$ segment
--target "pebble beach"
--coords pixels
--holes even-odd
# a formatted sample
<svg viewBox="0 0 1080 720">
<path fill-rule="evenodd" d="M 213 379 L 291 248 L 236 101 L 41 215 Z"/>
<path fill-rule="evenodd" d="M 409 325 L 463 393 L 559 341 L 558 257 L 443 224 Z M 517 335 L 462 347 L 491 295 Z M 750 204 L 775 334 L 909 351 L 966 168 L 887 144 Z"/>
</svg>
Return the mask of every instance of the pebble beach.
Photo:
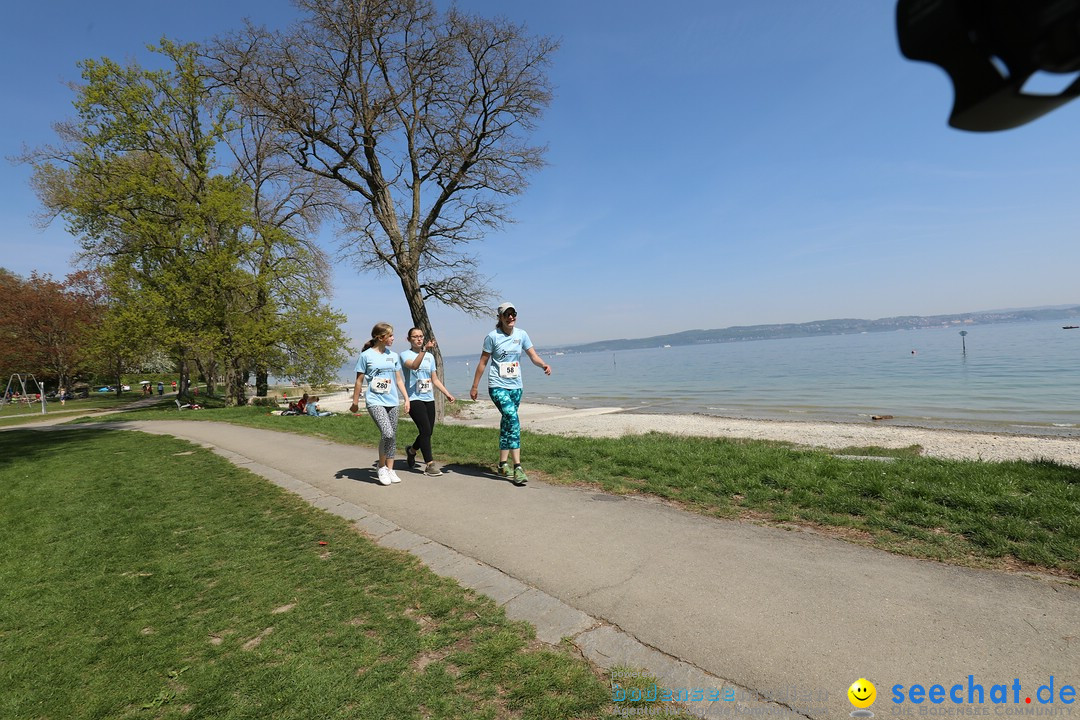
<svg viewBox="0 0 1080 720">
<path fill-rule="evenodd" d="M 924 456 L 952 459 L 991 461 L 1026 460 L 1051 460 L 1061 464 L 1080 468 L 1080 438 L 1044 437 L 921 428 L 891 425 L 887 421 L 871 424 L 758 420 L 719 417 L 706 415 L 672 415 L 633 413 L 617 407 L 577 409 L 523 402 L 520 411 L 523 428 L 530 431 L 571 436 L 616 437 L 637 433 L 658 432 L 687 436 L 740 438 L 779 441 L 830 449 L 870 446 L 900 448 L 919 445 Z M 492 404 L 480 400 L 456 418 L 448 418 L 446 422 L 481 427 L 498 428 L 500 416 Z"/>
</svg>

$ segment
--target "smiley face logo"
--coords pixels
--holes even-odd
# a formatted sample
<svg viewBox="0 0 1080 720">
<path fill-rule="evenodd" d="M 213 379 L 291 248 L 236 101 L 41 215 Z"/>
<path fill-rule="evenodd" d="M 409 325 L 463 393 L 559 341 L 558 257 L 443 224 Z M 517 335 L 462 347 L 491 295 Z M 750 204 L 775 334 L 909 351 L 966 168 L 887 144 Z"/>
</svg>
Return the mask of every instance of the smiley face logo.
<svg viewBox="0 0 1080 720">
<path fill-rule="evenodd" d="M 848 692 L 848 696 L 849 700 L 853 706 L 860 709 L 864 709 L 870 707 L 876 699 L 876 688 L 872 683 L 864 678 L 860 678 L 849 687 Z"/>
</svg>

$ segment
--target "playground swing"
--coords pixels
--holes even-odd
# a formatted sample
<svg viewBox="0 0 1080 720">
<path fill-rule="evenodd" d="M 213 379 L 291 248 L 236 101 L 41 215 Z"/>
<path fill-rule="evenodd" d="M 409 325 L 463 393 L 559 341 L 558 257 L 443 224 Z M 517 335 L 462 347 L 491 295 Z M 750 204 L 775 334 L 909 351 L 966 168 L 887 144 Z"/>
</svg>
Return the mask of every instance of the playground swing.
<svg viewBox="0 0 1080 720">
<path fill-rule="evenodd" d="M 24 404 L 29 409 L 32 404 L 36 404 L 38 400 L 32 400 L 27 390 L 27 382 L 32 382 L 37 388 L 37 395 L 40 400 L 41 408 L 41 414 L 47 414 L 47 403 L 44 386 L 31 374 L 24 374 L 15 373 L 10 376 L 4 392 L 0 399 L 0 412 L 8 405 L 15 403 Z M 13 386 L 17 381 L 18 397 L 14 396 L 12 392 Z"/>
</svg>

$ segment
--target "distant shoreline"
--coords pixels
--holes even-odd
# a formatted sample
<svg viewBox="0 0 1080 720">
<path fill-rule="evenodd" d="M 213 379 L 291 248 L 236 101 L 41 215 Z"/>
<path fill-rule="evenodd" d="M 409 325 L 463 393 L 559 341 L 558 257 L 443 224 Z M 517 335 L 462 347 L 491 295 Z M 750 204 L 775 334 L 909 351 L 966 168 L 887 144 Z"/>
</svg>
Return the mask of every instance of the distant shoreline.
<svg viewBox="0 0 1080 720">
<path fill-rule="evenodd" d="M 781 339 L 791 339 L 869 333 L 892 332 L 904 330 L 943 329 L 964 330 L 968 328 L 995 324 L 1049 321 L 1074 321 L 1080 318 L 1080 305 L 959 313 L 929 316 L 896 316 L 872 320 L 845 318 L 812 321 L 803 323 L 783 323 L 708 329 L 695 329 L 644 338 L 611 339 L 573 345 L 544 348 L 553 352 L 577 354 L 582 353 L 694 345 L 699 345 Z"/>
</svg>

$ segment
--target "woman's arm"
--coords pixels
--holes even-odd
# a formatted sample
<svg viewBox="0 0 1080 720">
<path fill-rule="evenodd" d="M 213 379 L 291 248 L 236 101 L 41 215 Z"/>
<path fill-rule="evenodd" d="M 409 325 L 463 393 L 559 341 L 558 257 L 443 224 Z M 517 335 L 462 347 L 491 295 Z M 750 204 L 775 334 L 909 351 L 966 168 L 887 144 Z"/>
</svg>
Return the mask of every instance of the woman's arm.
<svg viewBox="0 0 1080 720">
<path fill-rule="evenodd" d="M 406 388 L 401 371 L 397 371 L 395 374 L 396 383 L 399 391 L 404 400 L 404 409 L 407 414 L 409 412 L 410 404 Z"/>
<path fill-rule="evenodd" d="M 478 388 L 480 380 L 491 356 L 490 352 L 484 351 L 481 354 L 474 376 L 473 383 L 470 392 L 470 398 L 475 401 L 478 395 Z"/>
<path fill-rule="evenodd" d="M 350 413 L 354 413 L 358 412 L 358 403 L 360 394 L 361 394 L 364 375 L 358 371 L 356 374 L 356 379 L 353 392 L 353 400 L 350 409 Z"/>
<path fill-rule="evenodd" d="M 542 360 L 534 348 L 530 347 L 526 352 L 534 365 L 543 369 L 546 375 L 551 375 L 551 367 Z"/>
<path fill-rule="evenodd" d="M 428 340 L 422 348 L 413 359 L 407 362 L 402 361 L 404 366 L 411 370 L 415 370 L 419 368 L 422 363 L 423 356 L 435 347 L 435 340 Z"/>
<path fill-rule="evenodd" d="M 450 403 L 454 403 L 457 401 L 453 396 L 445 387 L 439 379 L 436 372 L 431 372 L 431 379 L 435 387 L 442 392 Z"/>
</svg>

